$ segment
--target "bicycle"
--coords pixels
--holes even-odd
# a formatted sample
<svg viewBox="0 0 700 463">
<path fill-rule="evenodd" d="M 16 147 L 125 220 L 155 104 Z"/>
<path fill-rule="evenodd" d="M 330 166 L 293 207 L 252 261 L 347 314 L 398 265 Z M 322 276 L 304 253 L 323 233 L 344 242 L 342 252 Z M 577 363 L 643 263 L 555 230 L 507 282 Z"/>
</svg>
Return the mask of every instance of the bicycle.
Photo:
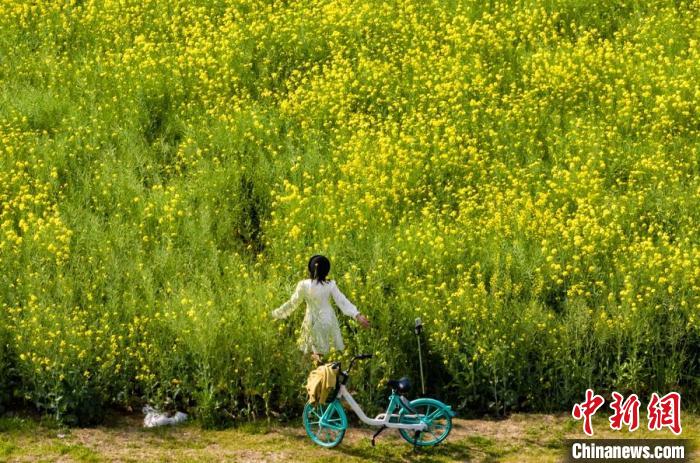
<svg viewBox="0 0 700 463">
<path fill-rule="evenodd" d="M 409 402 L 404 395 L 410 388 L 410 381 L 406 378 L 388 381 L 388 384 L 392 389 L 387 410 L 372 419 L 368 417 L 347 389 L 346 385 L 349 379 L 349 373 L 355 361 L 372 358 L 372 354 L 364 354 L 353 357 L 348 370 L 340 371 L 336 389 L 329 400 L 324 404 L 306 404 L 303 414 L 303 421 L 307 434 L 313 442 L 323 447 L 331 448 L 340 444 L 348 427 L 348 420 L 340 400 L 344 399 L 363 423 L 380 427 L 371 440 L 374 447 L 376 437 L 384 430 L 388 428 L 398 429 L 401 436 L 415 447 L 428 447 L 436 445 L 446 439 L 452 428 L 452 419 L 456 414 L 449 405 L 432 398 L 419 398 Z M 332 367 L 340 369 L 340 362 L 334 362 Z"/>
</svg>

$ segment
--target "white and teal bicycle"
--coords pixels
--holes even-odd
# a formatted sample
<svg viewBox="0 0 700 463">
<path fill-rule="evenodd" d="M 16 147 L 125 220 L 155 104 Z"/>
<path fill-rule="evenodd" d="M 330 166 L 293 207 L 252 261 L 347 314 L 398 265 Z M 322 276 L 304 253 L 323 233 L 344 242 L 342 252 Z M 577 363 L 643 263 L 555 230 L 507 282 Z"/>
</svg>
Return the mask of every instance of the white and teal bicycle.
<svg viewBox="0 0 700 463">
<path fill-rule="evenodd" d="M 348 369 L 339 373 L 336 391 L 325 404 L 318 403 L 314 405 L 307 403 L 303 413 L 303 422 L 308 436 L 318 445 L 329 448 L 340 444 L 348 427 L 348 419 L 340 400 L 344 399 L 363 423 L 380 428 L 371 439 L 374 446 L 376 437 L 385 429 L 390 428 L 398 429 L 401 436 L 415 447 L 428 447 L 436 445 L 446 439 L 452 428 L 452 419 L 456 414 L 448 405 L 431 398 L 419 398 L 409 402 L 404 395 L 410 388 L 410 383 L 407 378 L 389 381 L 388 384 L 392 390 L 386 412 L 381 413 L 372 419 L 367 416 L 346 388 L 349 377 L 349 372 L 355 361 L 371 358 L 372 354 L 363 354 L 353 358 Z M 340 369 L 340 362 L 335 362 L 332 367 Z"/>
</svg>

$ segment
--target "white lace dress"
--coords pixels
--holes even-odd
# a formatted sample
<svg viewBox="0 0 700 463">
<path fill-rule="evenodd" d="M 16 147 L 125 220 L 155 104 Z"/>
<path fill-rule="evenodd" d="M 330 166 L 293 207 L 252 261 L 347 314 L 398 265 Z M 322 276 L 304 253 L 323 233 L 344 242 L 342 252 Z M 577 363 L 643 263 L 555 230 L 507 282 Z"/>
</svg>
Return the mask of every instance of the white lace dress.
<svg viewBox="0 0 700 463">
<path fill-rule="evenodd" d="M 336 315 L 329 302 L 330 295 L 342 312 L 346 315 L 354 318 L 360 311 L 342 294 L 333 280 L 322 283 L 309 279 L 299 281 L 291 298 L 277 309 L 270 314 L 277 319 L 282 319 L 287 317 L 295 310 L 302 300 L 306 300 L 307 308 L 306 313 L 302 324 L 300 337 L 298 341 L 300 349 L 305 353 L 327 354 L 330 350 L 331 344 L 337 350 L 344 350 L 344 345 Z"/>
</svg>

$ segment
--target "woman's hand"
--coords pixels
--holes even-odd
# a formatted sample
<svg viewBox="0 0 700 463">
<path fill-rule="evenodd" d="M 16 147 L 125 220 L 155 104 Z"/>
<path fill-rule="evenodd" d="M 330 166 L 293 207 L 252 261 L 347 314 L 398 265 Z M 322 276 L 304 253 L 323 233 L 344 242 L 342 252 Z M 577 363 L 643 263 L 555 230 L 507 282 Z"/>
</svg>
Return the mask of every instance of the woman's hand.
<svg viewBox="0 0 700 463">
<path fill-rule="evenodd" d="M 363 315 L 360 313 L 358 313 L 355 318 L 358 322 L 364 328 L 368 328 L 370 327 L 370 323 L 368 319 Z"/>
</svg>

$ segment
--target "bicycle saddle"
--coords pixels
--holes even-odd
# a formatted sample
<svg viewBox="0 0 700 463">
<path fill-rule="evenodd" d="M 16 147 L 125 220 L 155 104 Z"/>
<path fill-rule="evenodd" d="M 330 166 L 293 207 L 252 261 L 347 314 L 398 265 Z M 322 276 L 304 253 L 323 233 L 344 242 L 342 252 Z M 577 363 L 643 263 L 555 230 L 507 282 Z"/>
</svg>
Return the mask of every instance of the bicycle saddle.
<svg viewBox="0 0 700 463">
<path fill-rule="evenodd" d="M 398 380 L 389 380 L 387 384 L 391 388 L 396 390 L 401 393 L 408 392 L 411 386 L 408 377 L 403 377 Z"/>
</svg>

